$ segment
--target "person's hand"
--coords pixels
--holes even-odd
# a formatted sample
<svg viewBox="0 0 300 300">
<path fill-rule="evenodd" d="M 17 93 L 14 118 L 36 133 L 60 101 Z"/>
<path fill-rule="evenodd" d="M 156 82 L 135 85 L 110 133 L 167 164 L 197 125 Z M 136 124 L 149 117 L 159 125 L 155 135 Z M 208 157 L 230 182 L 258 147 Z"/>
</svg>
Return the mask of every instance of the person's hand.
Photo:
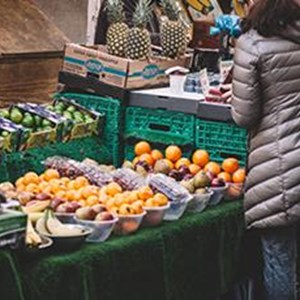
<svg viewBox="0 0 300 300">
<path fill-rule="evenodd" d="M 225 84 L 221 86 L 222 96 L 221 95 L 222 100 L 226 103 L 231 103 L 232 97 L 232 84 Z"/>
</svg>

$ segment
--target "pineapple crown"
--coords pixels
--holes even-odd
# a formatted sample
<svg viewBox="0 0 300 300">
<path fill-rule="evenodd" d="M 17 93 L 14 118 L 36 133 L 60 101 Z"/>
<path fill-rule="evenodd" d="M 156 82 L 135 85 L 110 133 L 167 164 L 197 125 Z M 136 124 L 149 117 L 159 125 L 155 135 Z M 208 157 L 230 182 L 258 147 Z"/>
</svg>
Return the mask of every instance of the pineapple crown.
<svg viewBox="0 0 300 300">
<path fill-rule="evenodd" d="M 107 15 L 109 23 L 112 24 L 122 22 L 125 20 L 124 9 L 124 5 L 123 0 L 108 0 L 106 1 L 105 10 L 107 11 Z"/>
<path fill-rule="evenodd" d="M 146 28 L 147 24 L 150 20 L 152 15 L 152 1 L 150 0 L 139 0 L 139 1 L 136 6 L 133 16 L 133 23 L 135 27 Z"/>
<path fill-rule="evenodd" d="M 174 0 L 161 0 L 161 5 L 165 15 L 167 16 L 170 21 L 177 21 L 179 20 L 180 6 L 178 5 L 178 1 Z"/>
</svg>

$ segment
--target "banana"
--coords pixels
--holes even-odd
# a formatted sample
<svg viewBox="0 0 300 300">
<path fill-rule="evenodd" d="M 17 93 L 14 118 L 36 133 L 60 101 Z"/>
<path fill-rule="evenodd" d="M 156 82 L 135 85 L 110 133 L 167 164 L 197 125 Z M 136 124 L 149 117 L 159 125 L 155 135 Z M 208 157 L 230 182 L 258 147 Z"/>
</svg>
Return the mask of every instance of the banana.
<svg viewBox="0 0 300 300">
<path fill-rule="evenodd" d="M 30 213 L 29 212 L 28 217 L 33 224 L 36 224 L 39 219 L 43 217 L 44 214 L 41 212 L 32 212 L 34 213 Z"/>
<path fill-rule="evenodd" d="M 45 210 L 50 204 L 51 202 L 50 200 L 42 201 L 32 200 L 34 201 L 30 201 L 25 207 L 22 207 L 24 213 L 28 214 L 32 213 L 41 212 Z"/>
<path fill-rule="evenodd" d="M 194 9 L 199 12 L 203 12 L 204 9 L 209 9 L 211 6 L 211 4 L 209 0 L 187 0 L 188 5 L 189 5 Z"/>
<path fill-rule="evenodd" d="M 27 222 L 26 235 L 26 244 L 29 246 L 37 247 L 38 246 L 43 243 L 41 238 L 34 229 L 32 223 L 30 219 L 28 218 Z"/>
<path fill-rule="evenodd" d="M 46 210 L 41 218 L 39 219 L 38 220 L 36 224 L 36 229 L 40 234 L 44 235 L 48 235 L 51 233 L 47 230 L 46 226 L 46 222 L 49 214 L 49 210 Z"/>
</svg>

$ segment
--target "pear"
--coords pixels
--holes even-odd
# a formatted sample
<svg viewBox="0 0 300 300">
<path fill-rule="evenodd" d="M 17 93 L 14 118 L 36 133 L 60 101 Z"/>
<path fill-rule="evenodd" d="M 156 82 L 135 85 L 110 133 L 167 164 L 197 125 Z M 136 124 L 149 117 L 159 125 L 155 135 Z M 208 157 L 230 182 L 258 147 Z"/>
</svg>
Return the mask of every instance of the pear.
<svg viewBox="0 0 300 300">
<path fill-rule="evenodd" d="M 194 180 L 194 185 L 196 189 L 203 188 L 204 188 L 210 185 L 210 179 L 204 171 L 201 171 L 195 175 Z"/>
</svg>

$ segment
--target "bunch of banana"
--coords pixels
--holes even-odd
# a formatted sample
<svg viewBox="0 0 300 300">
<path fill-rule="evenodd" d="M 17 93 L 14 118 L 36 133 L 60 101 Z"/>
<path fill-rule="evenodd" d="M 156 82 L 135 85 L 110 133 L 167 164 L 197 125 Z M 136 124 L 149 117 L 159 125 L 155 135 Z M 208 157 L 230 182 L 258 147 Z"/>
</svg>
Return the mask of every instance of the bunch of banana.
<svg viewBox="0 0 300 300">
<path fill-rule="evenodd" d="M 39 233 L 43 235 L 49 236 L 50 235 L 62 237 L 76 236 L 81 234 L 85 231 L 83 229 L 76 227 L 71 227 L 67 226 L 59 221 L 51 209 L 47 209 L 42 217 L 38 220 L 36 224 L 36 228 Z"/>
<path fill-rule="evenodd" d="M 33 227 L 31 220 L 28 217 L 27 224 L 26 233 L 25 242 L 27 246 L 32 247 L 37 247 L 42 244 L 42 240 L 38 233 L 37 233 Z"/>
</svg>

